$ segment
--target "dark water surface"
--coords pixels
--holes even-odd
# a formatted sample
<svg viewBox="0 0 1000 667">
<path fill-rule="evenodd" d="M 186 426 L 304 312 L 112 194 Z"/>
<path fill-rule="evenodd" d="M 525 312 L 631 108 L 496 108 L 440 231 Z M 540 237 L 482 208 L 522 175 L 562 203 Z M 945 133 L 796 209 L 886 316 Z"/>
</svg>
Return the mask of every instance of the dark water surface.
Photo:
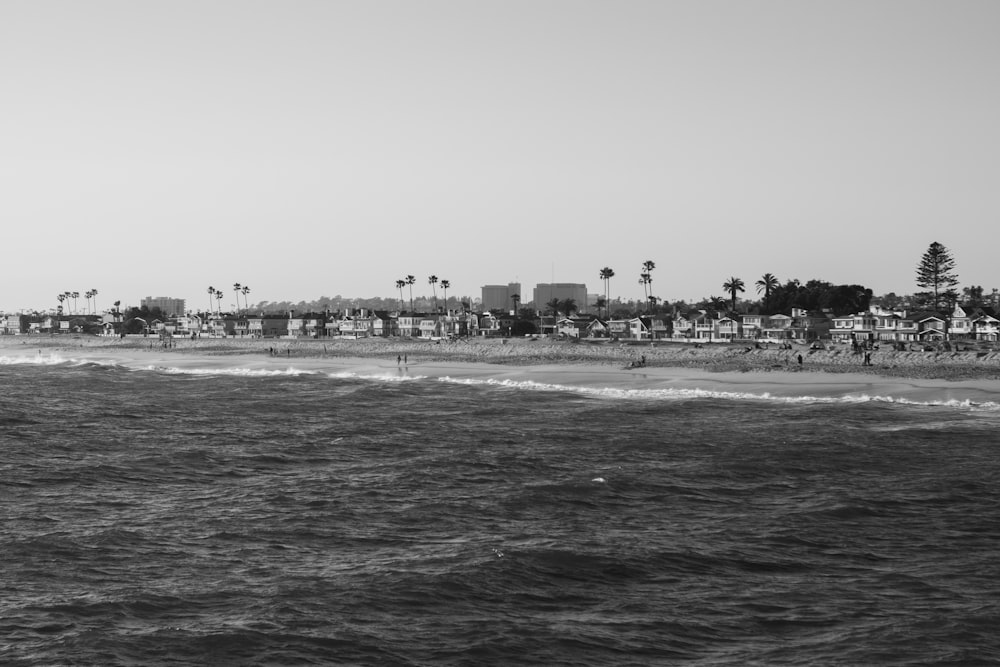
<svg viewBox="0 0 1000 667">
<path fill-rule="evenodd" d="M 1000 660 L 1000 519 L 998 412 L 958 406 L 610 396 L 512 386 L 282 374 L 182 374 L 87 364 L 0 365 L 0 663 L 15 665 L 86 664 L 566 664 L 997 664 Z"/>
</svg>

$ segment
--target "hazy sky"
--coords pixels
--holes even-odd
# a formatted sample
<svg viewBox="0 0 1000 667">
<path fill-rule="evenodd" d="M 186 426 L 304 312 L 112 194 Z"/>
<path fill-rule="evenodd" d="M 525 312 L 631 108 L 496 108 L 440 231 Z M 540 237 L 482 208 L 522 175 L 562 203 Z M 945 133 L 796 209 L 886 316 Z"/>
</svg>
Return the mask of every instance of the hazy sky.
<svg viewBox="0 0 1000 667">
<path fill-rule="evenodd" d="M 206 288 L 248 284 L 253 301 L 397 295 L 395 279 L 416 275 L 415 295 L 430 293 L 427 275 L 449 279 L 449 294 L 479 296 L 481 285 L 521 281 L 527 294 L 536 282 L 583 282 L 600 293 L 599 270 L 612 267 L 612 297 L 642 298 L 641 262 L 654 260 L 653 293 L 669 301 L 723 294 L 721 283 L 735 275 L 751 286 L 761 275 L 862 283 L 877 292 L 913 293 L 915 263 L 933 240 L 954 251 L 962 285 L 1000 286 L 996 256 L 1000 209 L 1000 2 L 943 1 L 546 1 L 99 1 L 0 0 L 0 210 L 3 265 L 0 309 L 53 308 L 61 291 L 99 289 L 98 305 L 137 304 L 143 296 L 174 296 L 207 308 Z"/>
</svg>

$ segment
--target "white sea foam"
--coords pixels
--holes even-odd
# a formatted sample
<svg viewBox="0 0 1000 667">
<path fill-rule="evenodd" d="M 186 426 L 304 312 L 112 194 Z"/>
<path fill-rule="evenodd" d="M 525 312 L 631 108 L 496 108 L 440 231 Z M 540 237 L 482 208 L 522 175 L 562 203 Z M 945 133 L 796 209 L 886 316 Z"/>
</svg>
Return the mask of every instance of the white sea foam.
<svg viewBox="0 0 1000 667">
<path fill-rule="evenodd" d="M 272 369 L 256 369 L 236 367 L 228 368 L 187 368 L 150 365 L 143 368 L 147 370 L 151 370 L 163 373 L 179 375 L 210 376 L 266 377 L 284 377 L 308 375 L 317 375 L 317 371 L 298 369 L 291 367 L 282 370 Z"/>
<path fill-rule="evenodd" d="M 332 379 L 350 379 L 367 380 L 391 382 L 402 382 L 428 379 L 428 376 L 418 375 L 395 375 L 384 373 L 361 373 L 345 371 L 341 371 L 327 374 Z"/>
<path fill-rule="evenodd" d="M 654 387 L 600 386 L 601 376 L 588 377 L 587 384 L 566 384 L 508 377 L 462 377 L 426 375 L 365 369 L 332 371 L 328 368 L 263 368 L 239 365 L 224 365 L 228 362 L 220 359 L 216 362 L 194 361 L 188 366 L 164 363 L 150 364 L 137 360 L 68 357 L 54 352 L 47 353 L 0 356 L 0 365 L 79 366 L 90 364 L 191 376 L 288 377 L 318 375 L 330 378 L 393 383 L 429 380 L 471 386 L 499 387 L 522 391 L 568 392 L 596 398 L 638 400 L 690 400 L 705 399 L 772 402 L 788 404 L 856 404 L 877 403 L 913 406 L 944 407 L 979 413 L 1000 413 L 1000 405 L 989 392 L 979 400 L 981 392 L 971 394 L 972 398 L 953 396 L 964 394 L 959 387 L 918 387 L 915 392 L 911 385 L 900 390 L 909 396 L 846 390 L 823 395 L 810 395 L 804 386 L 803 393 L 796 395 L 795 385 L 783 386 L 780 391 L 742 391 L 725 388 L 707 389 L 693 385 L 697 380 L 687 380 L 688 387 Z M 718 380 L 707 384 L 725 384 Z"/>
<path fill-rule="evenodd" d="M 852 404 L 881 403 L 902 405 L 946 407 L 987 412 L 1000 411 L 1000 403 L 989 401 L 978 402 L 967 399 L 925 400 L 916 400 L 900 397 L 854 393 L 836 396 L 778 395 L 768 392 L 753 393 L 749 392 L 712 390 L 697 388 L 650 388 L 638 389 L 603 387 L 573 386 L 549 383 L 542 383 L 530 380 L 455 378 L 444 376 L 437 381 L 457 384 L 506 387 L 513 389 L 540 391 L 573 392 L 591 396 L 615 399 L 658 400 L 675 400 L 708 399 L 773 402 L 791 404 Z"/>
<path fill-rule="evenodd" d="M 57 365 L 72 361 L 72 359 L 68 359 L 56 354 L 40 355 L 32 356 L 0 356 L 0 365 L 20 365 L 24 364 L 33 365 Z"/>
</svg>

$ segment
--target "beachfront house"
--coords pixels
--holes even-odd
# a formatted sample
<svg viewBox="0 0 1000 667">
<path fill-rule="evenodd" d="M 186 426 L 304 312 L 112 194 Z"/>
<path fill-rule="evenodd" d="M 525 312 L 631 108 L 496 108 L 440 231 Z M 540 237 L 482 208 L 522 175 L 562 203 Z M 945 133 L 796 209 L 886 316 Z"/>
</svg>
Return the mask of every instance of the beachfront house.
<svg viewBox="0 0 1000 667">
<path fill-rule="evenodd" d="M 651 339 L 663 339 L 669 337 L 671 328 L 671 322 L 661 315 L 655 315 L 653 316 L 645 316 L 640 318 L 646 328 L 649 332 Z"/>
<path fill-rule="evenodd" d="M 832 313 L 825 311 L 810 312 L 800 308 L 792 308 L 791 313 L 793 318 L 792 325 L 793 337 L 802 340 L 815 340 L 819 338 L 828 338 L 832 324 L 830 318 Z"/>
<path fill-rule="evenodd" d="M 740 338 L 748 340 L 783 341 L 794 340 L 814 340 L 821 337 L 836 336 L 836 331 L 831 332 L 831 328 L 836 329 L 835 323 L 831 322 L 827 315 L 822 313 L 811 314 L 803 308 L 791 308 L 791 315 L 783 314 L 764 315 L 758 314 L 745 314 L 740 317 L 741 333 Z M 853 317 L 850 321 L 842 320 L 840 324 L 841 331 L 853 329 Z"/>
<path fill-rule="evenodd" d="M 439 317 L 441 331 L 443 336 L 451 338 L 461 336 L 469 335 L 470 331 L 475 331 L 476 327 L 474 325 L 479 321 L 475 317 L 467 313 L 453 310 L 449 310 Z M 513 325 L 513 320 L 507 327 L 509 328 L 501 330 L 508 332 Z"/>
<path fill-rule="evenodd" d="M 716 331 L 716 323 L 717 315 L 702 311 L 700 317 L 695 317 L 692 319 L 693 325 L 693 338 L 696 340 L 706 340 L 711 341 L 715 337 Z"/>
<path fill-rule="evenodd" d="M 398 318 L 398 335 L 404 337 L 419 337 L 420 334 L 419 323 L 422 317 L 411 314 L 405 315 L 401 314 Z"/>
<path fill-rule="evenodd" d="M 21 332 L 21 317 L 18 315 L 4 315 L 0 320 L 0 333 L 7 335 L 20 334 Z"/>
<path fill-rule="evenodd" d="M 203 326 L 203 332 L 207 331 L 208 335 L 214 337 L 224 337 L 230 334 L 235 328 L 234 322 L 231 319 L 220 316 L 210 316 L 207 321 Z"/>
<path fill-rule="evenodd" d="M 247 333 L 250 337 L 257 338 L 262 338 L 264 334 L 264 317 L 246 317 Z"/>
<path fill-rule="evenodd" d="M 288 327 L 288 318 L 284 317 L 268 317 L 261 318 L 261 331 L 263 336 L 268 337 L 281 337 L 287 335 Z"/>
<path fill-rule="evenodd" d="M 640 316 L 626 319 L 612 319 L 607 322 L 608 329 L 612 337 L 631 340 L 648 340 L 650 336 L 650 327 Z"/>
<path fill-rule="evenodd" d="M 859 342 L 863 342 L 875 340 L 876 336 L 876 329 L 878 322 L 877 318 L 874 313 L 867 311 L 858 313 L 852 315 L 851 340 Z"/>
<path fill-rule="evenodd" d="M 543 335 L 555 335 L 557 330 L 557 317 L 544 315 L 539 317 L 539 332 Z"/>
<path fill-rule="evenodd" d="M 582 338 L 589 336 L 589 325 L 592 319 L 584 317 L 564 317 L 557 321 L 557 333 L 572 338 Z"/>
<path fill-rule="evenodd" d="M 725 315 L 715 320 L 715 337 L 725 341 L 732 341 L 742 337 L 742 334 L 739 321 L 727 315 Z"/>
<path fill-rule="evenodd" d="M 962 307 L 956 304 L 953 309 L 950 319 L 950 323 L 948 329 L 949 338 L 961 340 L 970 339 L 974 336 L 973 328 L 972 324 L 973 320 Z"/>
<path fill-rule="evenodd" d="M 980 312 L 973 318 L 973 339 L 982 341 L 997 342 L 1000 331 L 1000 320 L 993 316 L 984 312 L 980 308 Z"/>
<path fill-rule="evenodd" d="M 741 317 L 741 325 L 743 338 L 753 340 L 761 337 L 766 319 L 765 315 L 757 314 L 743 314 Z"/>
<path fill-rule="evenodd" d="M 717 317 L 704 310 L 697 310 L 675 315 L 672 322 L 672 337 L 682 339 L 711 340 L 717 336 Z"/>
<path fill-rule="evenodd" d="M 185 316 L 177 318 L 178 326 L 179 330 L 183 332 L 184 335 L 189 337 L 193 334 L 196 335 L 201 331 L 203 319 L 197 315 L 190 314 Z"/>
<path fill-rule="evenodd" d="M 761 338 L 766 340 L 785 341 L 795 338 L 793 328 L 793 319 L 791 316 L 778 313 L 767 317 L 761 332 Z"/>
<path fill-rule="evenodd" d="M 833 325 L 830 336 L 832 341 L 837 342 L 849 342 L 853 339 L 854 319 L 854 315 L 836 316 L 832 319 Z"/>
<path fill-rule="evenodd" d="M 358 311 L 348 315 L 343 316 L 337 323 L 336 327 L 339 332 L 339 336 L 343 338 L 369 338 L 372 334 L 371 321 L 364 311 Z"/>
<path fill-rule="evenodd" d="M 369 316 L 369 329 L 373 337 L 388 337 L 392 328 L 392 320 L 389 314 L 383 311 L 372 311 Z"/>
<path fill-rule="evenodd" d="M 292 338 L 297 338 L 303 336 L 305 332 L 304 319 L 300 318 L 290 317 L 286 322 L 286 331 L 283 337 Z"/>
<path fill-rule="evenodd" d="M 434 339 L 444 337 L 444 333 L 442 325 L 442 316 L 436 315 L 425 315 L 420 321 L 419 325 L 420 333 L 420 337 L 424 339 Z"/>
<path fill-rule="evenodd" d="M 498 312 L 492 314 L 496 318 L 496 323 L 500 332 L 504 335 L 511 335 L 514 325 L 517 320 L 516 314 L 497 311 Z"/>
<path fill-rule="evenodd" d="M 679 312 L 674 315 L 672 326 L 672 337 L 680 339 L 693 338 L 694 323 L 692 319 L 688 316 Z"/>
<path fill-rule="evenodd" d="M 488 311 L 475 316 L 478 322 L 478 331 L 480 335 L 487 336 L 499 335 L 501 332 L 500 326 L 498 318 Z"/>
<path fill-rule="evenodd" d="M 917 315 L 918 329 L 918 339 L 921 341 L 940 341 L 945 340 L 947 332 L 946 327 L 946 320 L 941 316 L 934 314 Z"/>
<path fill-rule="evenodd" d="M 587 326 L 586 336 L 596 338 L 607 338 L 609 335 L 609 331 L 606 320 L 594 317 Z"/>
<path fill-rule="evenodd" d="M 876 313 L 875 338 L 880 341 L 889 342 L 909 342 L 917 340 L 918 326 L 916 320 L 903 313 Z"/>
<path fill-rule="evenodd" d="M 196 335 L 201 329 L 201 318 L 194 316 L 182 316 L 180 317 L 170 318 L 165 321 L 156 320 L 150 325 L 160 336 L 177 337 L 191 337 L 193 333 Z"/>
<path fill-rule="evenodd" d="M 318 338 L 324 334 L 325 324 L 324 317 L 314 315 L 303 318 L 303 328 L 306 336 L 310 338 Z"/>
</svg>

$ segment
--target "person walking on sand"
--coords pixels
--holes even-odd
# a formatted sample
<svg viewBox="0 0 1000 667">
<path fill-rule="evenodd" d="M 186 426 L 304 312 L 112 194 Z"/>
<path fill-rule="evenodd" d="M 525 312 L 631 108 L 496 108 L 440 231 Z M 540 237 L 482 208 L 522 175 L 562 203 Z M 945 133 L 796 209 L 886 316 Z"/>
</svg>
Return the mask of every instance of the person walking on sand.
<svg viewBox="0 0 1000 667">
<path fill-rule="evenodd" d="M 397 366 L 400 365 L 401 361 L 402 361 L 402 357 L 399 355 L 397 355 Z"/>
<path fill-rule="evenodd" d="M 800 352 L 797 356 L 797 359 L 799 366 L 802 366 L 803 362 L 803 358 Z"/>
</svg>

